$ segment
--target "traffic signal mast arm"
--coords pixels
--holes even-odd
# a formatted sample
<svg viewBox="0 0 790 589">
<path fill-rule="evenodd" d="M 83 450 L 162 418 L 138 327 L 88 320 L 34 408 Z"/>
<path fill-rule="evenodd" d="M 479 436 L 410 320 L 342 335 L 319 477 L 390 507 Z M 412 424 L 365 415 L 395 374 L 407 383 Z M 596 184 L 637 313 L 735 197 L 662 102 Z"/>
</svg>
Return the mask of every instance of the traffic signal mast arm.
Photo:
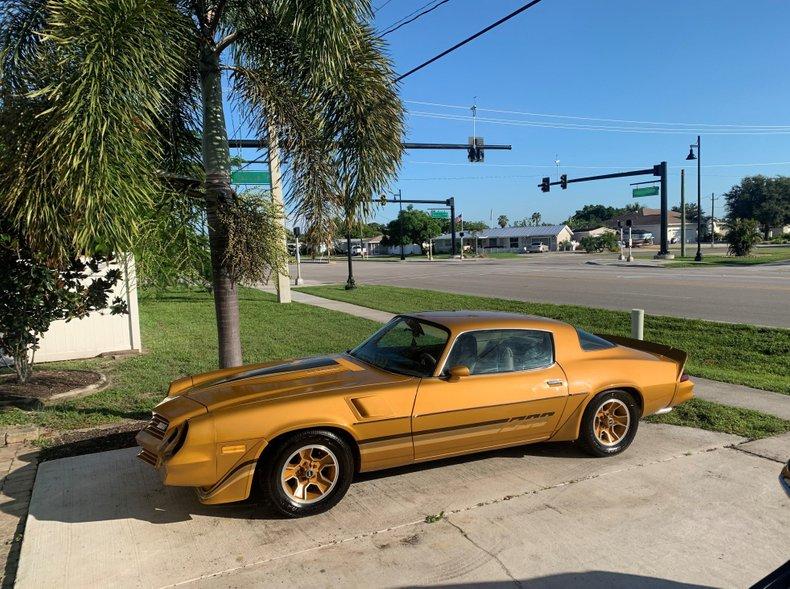
<svg viewBox="0 0 790 589">
<path fill-rule="evenodd" d="M 661 204 L 660 227 L 661 235 L 659 252 L 656 257 L 661 258 L 671 258 L 668 245 L 668 217 L 667 176 L 667 164 L 665 161 L 651 168 L 570 179 L 564 174 L 559 181 L 551 182 L 550 177 L 543 177 L 539 186 L 543 192 L 549 192 L 552 185 L 560 185 L 564 189 L 571 183 L 610 179 L 644 175 L 651 175 L 660 177 L 660 194 Z"/>
<path fill-rule="evenodd" d="M 573 183 L 607 179 L 626 177 L 644 175 L 648 175 L 661 176 L 661 166 L 657 165 L 652 168 L 646 169 L 614 173 L 570 179 L 564 174 L 561 180 L 551 182 L 549 177 L 544 177 L 542 183 L 538 185 L 545 192 L 549 191 L 546 189 L 551 186 L 560 185 L 565 189 L 569 183 Z"/>
</svg>

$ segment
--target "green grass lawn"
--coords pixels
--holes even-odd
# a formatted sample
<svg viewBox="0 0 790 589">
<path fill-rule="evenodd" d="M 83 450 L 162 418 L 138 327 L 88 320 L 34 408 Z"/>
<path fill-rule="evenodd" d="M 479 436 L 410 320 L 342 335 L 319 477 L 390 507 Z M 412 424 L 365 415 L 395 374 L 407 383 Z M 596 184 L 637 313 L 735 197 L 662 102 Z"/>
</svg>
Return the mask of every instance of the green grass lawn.
<svg viewBox="0 0 790 589">
<path fill-rule="evenodd" d="M 760 327 L 667 317 L 647 316 L 645 320 L 645 339 L 674 346 L 686 350 L 689 354 L 687 369 L 690 374 L 721 381 L 790 394 L 790 330 Z M 578 306 L 535 303 L 387 286 L 362 286 L 348 292 L 340 286 L 327 286 L 305 287 L 299 289 L 311 294 L 395 313 L 412 312 L 422 310 L 480 309 L 509 311 L 537 315 L 565 321 L 592 332 L 630 335 L 630 321 L 628 312 L 624 312 Z"/>
<path fill-rule="evenodd" d="M 144 354 L 119 360 L 97 358 L 83 361 L 61 362 L 51 365 L 60 369 L 76 368 L 103 371 L 112 383 L 107 389 L 87 397 L 43 410 L 30 412 L 14 409 L 0 413 L 0 425 L 36 424 L 57 429 L 81 428 L 129 419 L 147 419 L 154 405 L 164 398 L 169 382 L 182 376 L 213 370 L 217 367 L 217 340 L 213 301 L 208 294 L 185 291 L 162 294 L 159 298 L 141 296 L 140 303 L 141 332 Z M 342 351 L 358 343 L 379 327 L 377 323 L 345 314 L 300 304 L 279 305 L 273 295 L 246 289 L 240 292 L 240 306 L 242 341 L 245 363 L 249 363 Z"/>
<path fill-rule="evenodd" d="M 718 251 L 707 253 L 703 247 L 703 260 L 700 262 L 695 262 L 694 257 L 696 253 L 696 247 L 686 252 L 690 254 L 683 258 L 677 257 L 673 260 L 667 262 L 665 266 L 672 267 L 692 267 L 715 266 L 746 266 L 770 263 L 790 261 L 790 247 L 786 248 L 769 248 L 753 249 L 751 255 L 739 257 L 726 255 L 726 252 Z"/>
<path fill-rule="evenodd" d="M 752 439 L 767 437 L 790 431 L 790 421 L 751 410 L 727 406 L 700 399 L 693 399 L 675 408 L 671 413 L 663 415 L 646 417 L 646 421 L 656 423 L 662 423 L 692 427 L 713 431 L 723 432 L 737 435 Z"/>
</svg>

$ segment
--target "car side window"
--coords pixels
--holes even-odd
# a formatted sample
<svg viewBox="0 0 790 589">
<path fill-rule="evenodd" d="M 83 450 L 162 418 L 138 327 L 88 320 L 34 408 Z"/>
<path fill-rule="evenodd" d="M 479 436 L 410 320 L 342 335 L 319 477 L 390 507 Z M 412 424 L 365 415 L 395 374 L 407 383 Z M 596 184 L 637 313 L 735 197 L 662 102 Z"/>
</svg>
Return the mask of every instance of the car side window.
<svg viewBox="0 0 790 589">
<path fill-rule="evenodd" d="M 550 366 L 554 362 L 553 341 L 550 333 L 545 331 L 513 329 L 511 330 L 486 330 L 464 333 L 457 338 L 445 364 L 445 373 L 454 366 L 463 365 L 470 369 L 470 374 L 487 374 L 529 370 Z"/>
</svg>

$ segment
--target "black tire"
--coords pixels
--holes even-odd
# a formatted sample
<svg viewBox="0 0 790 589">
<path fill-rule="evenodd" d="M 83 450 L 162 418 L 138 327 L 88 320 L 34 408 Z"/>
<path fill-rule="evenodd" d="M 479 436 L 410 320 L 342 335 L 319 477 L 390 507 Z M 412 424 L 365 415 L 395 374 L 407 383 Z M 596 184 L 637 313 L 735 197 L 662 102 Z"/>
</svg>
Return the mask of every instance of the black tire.
<svg viewBox="0 0 790 589">
<path fill-rule="evenodd" d="M 345 440 L 333 432 L 324 430 L 304 430 L 293 434 L 284 439 L 263 456 L 256 473 L 257 485 L 268 505 L 279 513 L 287 517 L 301 517 L 318 514 L 328 510 L 338 503 L 346 493 L 353 479 L 355 468 L 353 451 Z M 298 486 L 298 480 L 294 478 L 287 483 L 283 483 L 283 475 L 286 462 L 302 449 L 316 447 L 313 458 L 319 459 L 327 455 L 331 462 L 337 461 L 333 471 L 328 465 L 321 476 L 322 483 L 331 478 L 331 473 L 335 474 L 334 484 L 318 497 L 320 490 L 317 484 L 308 483 L 304 500 L 286 491 L 285 486 L 294 487 Z M 321 448 L 326 449 L 329 453 L 324 452 Z"/>
<path fill-rule="evenodd" d="M 632 442 L 637 432 L 640 414 L 639 408 L 633 396 L 627 392 L 620 390 L 611 390 L 598 395 L 588 404 L 582 419 L 578 441 L 581 448 L 587 453 L 596 457 L 612 456 L 623 452 Z M 623 405 L 627 412 L 628 422 L 626 431 L 622 431 L 622 426 L 617 425 L 617 430 L 621 437 L 610 441 L 602 441 L 596 433 L 596 414 L 605 406 L 619 410 L 624 416 Z M 605 433 L 600 437 L 606 437 Z"/>
</svg>

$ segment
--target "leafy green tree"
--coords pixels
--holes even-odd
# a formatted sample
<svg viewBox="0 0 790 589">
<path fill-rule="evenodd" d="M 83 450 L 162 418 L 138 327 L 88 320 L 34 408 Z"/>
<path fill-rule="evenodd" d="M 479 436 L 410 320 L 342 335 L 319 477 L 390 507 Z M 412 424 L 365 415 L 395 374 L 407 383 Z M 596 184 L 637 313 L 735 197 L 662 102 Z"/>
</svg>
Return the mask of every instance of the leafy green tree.
<svg viewBox="0 0 790 589">
<path fill-rule="evenodd" d="M 542 216 L 541 213 L 537 212 L 533 212 L 530 218 L 531 224 L 532 226 L 536 226 L 540 225 L 541 220 Z"/>
<path fill-rule="evenodd" d="M 509 220 L 507 216 L 505 215 L 500 215 L 497 220 L 497 225 L 498 223 L 499 227 L 504 228 L 508 226 Z"/>
<path fill-rule="evenodd" d="M 700 241 L 706 241 L 710 238 L 711 217 L 705 214 L 704 207 L 701 211 L 702 217 L 700 223 Z M 698 210 L 696 203 L 686 204 L 686 221 L 694 226 L 697 224 Z M 673 206 L 670 210 L 680 213 L 680 206 Z"/>
<path fill-rule="evenodd" d="M 0 266 L 3 270 L 0 274 L 0 349 L 13 358 L 18 382 L 24 384 L 30 381 L 36 351 L 39 347 L 40 338 L 49 328 L 53 321 L 80 319 L 95 311 L 107 308 L 114 314 L 127 312 L 126 303 L 117 297 L 110 303 L 111 292 L 122 276 L 118 269 L 107 269 L 108 259 L 98 255 L 87 259 L 74 259 L 61 268 L 52 268 L 40 260 L 21 236 L 6 223 L 0 222 Z"/>
<path fill-rule="evenodd" d="M 740 183 L 724 194 L 729 219 L 755 219 L 762 228 L 765 240 L 769 239 L 770 228 L 790 223 L 790 177 L 784 176 L 778 176 L 773 178 L 760 175 L 744 177 Z"/>
<path fill-rule="evenodd" d="M 251 0 L 0 0 L 0 131 L 10 148 L 0 151 L 0 208 L 20 229 L 37 254 L 63 262 L 100 247 L 113 252 L 132 251 L 141 234 L 141 225 L 155 208 L 165 179 L 179 175 L 167 164 L 194 152 L 203 170 L 201 195 L 206 214 L 219 342 L 219 364 L 224 368 L 242 363 L 237 294 L 229 247 L 228 223 L 222 223 L 223 211 L 239 204 L 230 182 L 231 162 L 224 109 L 227 99 L 242 105 L 248 125 L 272 155 L 281 155 L 288 175 L 288 203 L 297 216 L 306 221 L 308 238 L 330 242 L 334 216 L 340 211 L 344 218 L 363 216 L 371 195 L 384 185 L 399 166 L 403 125 L 402 105 L 396 95 L 391 64 L 370 25 L 371 11 L 368 0 L 280 0 L 262 3 Z"/>
<path fill-rule="evenodd" d="M 577 210 L 572 216 L 568 218 L 565 222 L 571 229 L 576 230 L 590 229 L 603 226 L 606 222 L 615 217 L 628 213 L 638 212 L 642 207 L 637 203 L 633 203 L 620 208 L 598 204 L 590 205 L 586 205 L 581 209 Z"/>
<path fill-rule="evenodd" d="M 399 212 L 399 216 L 387 225 L 382 243 L 387 246 L 409 245 L 414 243 L 419 244 L 424 253 L 423 243 L 441 234 L 442 228 L 439 220 L 433 218 L 424 211 L 415 209 L 410 205 L 404 210 Z"/>
<path fill-rule="evenodd" d="M 726 236 L 726 240 L 729 244 L 728 250 L 730 254 L 737 256 L 745 256 L 749 254 L 754 245 L 761 241 L 761 237 L 757 221 L 753 219 L 742 219 L 736 218 L 727 222 L 728 232 Z"/>
<path fill-rule="evenodd" d="M 488 229 L 488 225 L 483 221 L 463 221 L 463 230 L 466 232 L 479 232 Z"/>
</svg>

